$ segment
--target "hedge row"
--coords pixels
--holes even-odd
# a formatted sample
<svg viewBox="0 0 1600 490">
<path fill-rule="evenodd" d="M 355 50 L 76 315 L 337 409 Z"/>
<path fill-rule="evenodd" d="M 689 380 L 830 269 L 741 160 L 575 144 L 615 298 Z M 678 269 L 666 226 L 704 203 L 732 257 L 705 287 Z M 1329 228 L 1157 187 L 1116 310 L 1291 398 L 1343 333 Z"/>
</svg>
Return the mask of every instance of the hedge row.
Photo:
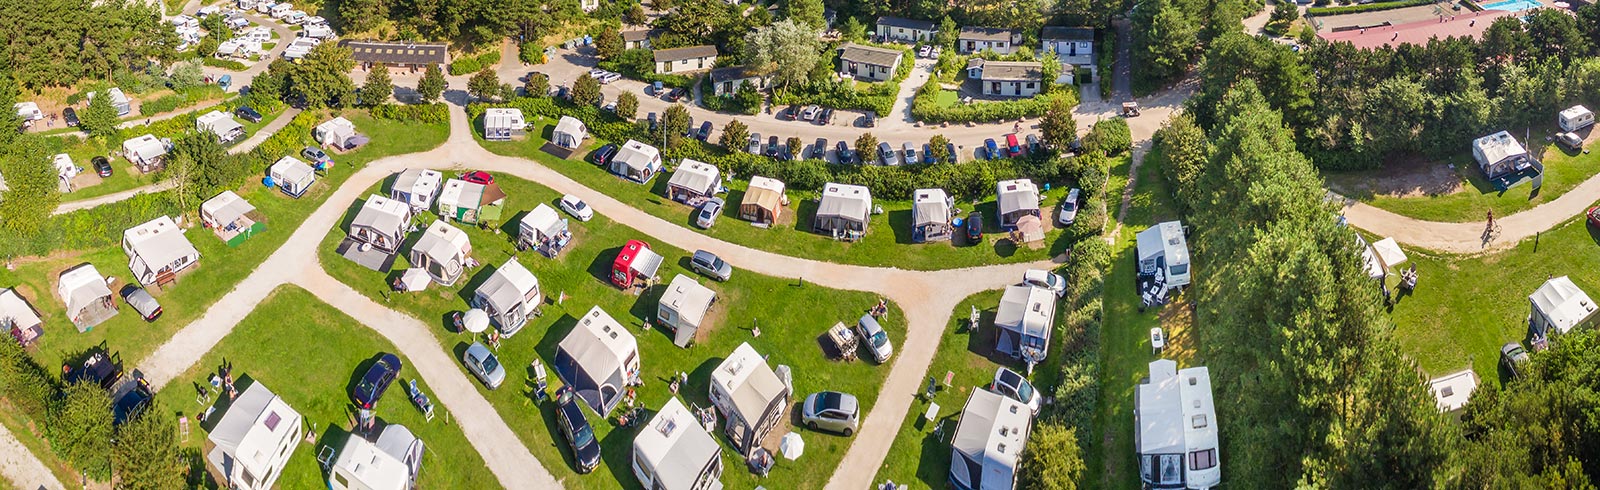
<svg viewBox="0 0 1600 490">
<path fill-rule="evenodd" d="M 808 105 L 812 104 L 839 109 L 873 110 L 880 118 L 890 114 L 899 91 L 899 82 L 886 82 L 871 84 L 864 90 L 858 90 L 852 81 L 837 82 L 829 80 L 812 82 L 792 88 L 776 88 L 772 90 L 772 102 L 778 105 Z"/>
<path fill-rule="evenodd" d="M 371 114 L 374 118 L 402 121 L 413 121 L 425 123 L 445 123 L 449 121 L 448 107 L 442 103 L 407 105 L 409 104 L 382 104 L 370 109 Z"/>
<path fill-rule="evenodd" d="M 452 75 L 462 75 L 476 73 L 486 67 L 492 66 L 500 61 L 501 53 L 497 50 L 492 50 L 480 54 L 476 56 L 458 58 L 450 62 L 448 71 Z"/>
<path fill-rule="evenodd" d="M 1358 5 L 1331 7 L 1311 7 L 1306 10 L 1306 15 L 1327 16 L 1387 10 L 1432 4 L 1434 0 L 1400 0 L 1398 1 L 1382 2 Z"/>
<path fill-rule="evenodd" d="M 195 105 L 202 101 L 220 96 L 223 92 L 221 88 L 213 84 L 207 84 L 185 89 L 182 91 L 160 97 L 156 99 L 142 102 L 139 108 L 140 115 L 147 116 L 173 111 L 178 109 Z"/>
<path fill-rule="evenodd" d="M 1058 86 L 1049 93 L 1027 98 L 1004 101 L 985 101 L 949 106 L 940 105 L 937 100 L 938 94 L 942 90 L 937 79 L 931 77 L 918 91 L 913 99 L 912 112 L 913 117 L 920 121 L 930 123 L 944 123 L 989 122 L 1015 120 L 1025 117 L 1037 117 L 1043 115 L 1054 98 L 1068 98 L 1072 105 L 1076 105 L 1078 101 L 1077 88 L 1069 86 Z"/>
<path fill-rule="evenodd" d="M 1052 392 L 1056 401 L 1041 414 L 1044 419 L 1079 429 L 1079 443 L 1085 451 L 1093 439 L 1092 425 L 1098 408 L 1099 384 L 1101 364 L 1100 347 L 1103 312 L 1104 277 L 1111 260 L 1110 247 L 1102 237 L 1108 221 L 1105 186 L 1108 179 L 1109 161 L 1104 159 L 1081 159 L 1082 164 L 1071 170 L 1082 193 L 1082 206 L 1076 222 L 1068 230 L 1068 236 L 1061 238 L 1075 240 L 1062 274 L 1066 281 L 1065 319 L 1058 327 L 1058 338 L 1063 339 L 1052 357 L 1059 356 L 1060 382 L 1046 392 Z"/>
<path fill-rule="evenodd" d="M 213 57 L 203 57 L 203 65 L 208 66 L 225 69 L 233 71 L 243 71 L 247 70 L 247 66 L 240 62 L 233 60 L 221 59 Z"/>
</svg>

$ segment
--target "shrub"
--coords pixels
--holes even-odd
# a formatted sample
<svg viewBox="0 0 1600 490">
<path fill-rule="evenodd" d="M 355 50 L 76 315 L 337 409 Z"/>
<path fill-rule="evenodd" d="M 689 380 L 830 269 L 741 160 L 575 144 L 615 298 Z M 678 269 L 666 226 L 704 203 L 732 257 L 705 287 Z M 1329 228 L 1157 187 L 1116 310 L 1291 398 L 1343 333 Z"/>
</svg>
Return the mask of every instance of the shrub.
<svg viewBox="0 0 1600 490">
<path fill-rule="evenodd" d="M 1066 98 L 1074 107 L 1078 101 L 1078 96 L 1075 88 L 1054 91 L 1028 98 L 1015 100 L 975 102 L 970 104 L 947 106 L 940 105 L 937 101 L 938 94 L 942 90 L 937 80 L 931 78 L 917 92 L 913 99 L 912 116 L 918 120 L 930 123 L 943 123 L 988 122 L 1020 119 L 1024 117 L 1039 117 L 1047 111 L 1052 100 L 1058 98 Z"/>
<path fill-rule="evenodd" d="M 650 50 L 637 48 L 624 51 L 614 59 L 599 62 L 597 66 L 603 69 L 613 71 L 621 74 L 628 78 L 651 83 L 659 81 L 668 86 L 678 88 L 691 88 L 698 77 L 669 74 L 656 74 L 653 55 Z"/>
<path fill-rule="evenodd" d="M 481 53 L 475 56 L 458 58 L 452 61 L 449 65 L 449 73 L 452 75 L 461 75 L 479 72 L 486 67 L 490 67 L 500 61 L 501 53 L 496 49 Z"/>
<path fill-rule="evenodd" d="M 209 66 L 234 71 L 244 71 L 249 68 L 242 63 L 234 60 L 229 60 L 212 57 L 205 57 L 201 59 L 205 66 Z"/>
<path fill-rule="evenodd" d="M 443 103 L 405 105 L 399 104 L 381 104 L 371 108 L 371 114 L 374 118 L 401 121 L 413 121 L 425 123 L 444 123 L 449 121 L 448 107 Z"/>
<path fill-rule="evenodd" d="M 899 84 L 895 82 L 880 82 L 867 85 L 865 89 L 860 89 L 855 86 L 856 82 L 849 80 L 838 82 L 831 80 L 815 80 L 806 84 L 790 87 L 773 89 L 773 104 L 784 105 L 796 104 L 805 105 L 813 104 L 840 109 L 872 110 L 880 117 L 890 114 L 899 90 Z"/>
<path fill-rule="evenodd" d="M 1394 1 L 1335 7 L 1311 7 L 1306 10 L 1306 15 L 1325 16 L 1387 10 L 1432 4 L 1434 0 L 1399 0 Z"/>
<path fill-rule="evenodd" d="M 1107 156 L 1116 156 L 1131 148 L 1131 134 L 1126 120 L 1118 117 L 1097 122 L 1083 139 L 1084 148 L 1091 152 L 1099 152 Z"/>
</svg>

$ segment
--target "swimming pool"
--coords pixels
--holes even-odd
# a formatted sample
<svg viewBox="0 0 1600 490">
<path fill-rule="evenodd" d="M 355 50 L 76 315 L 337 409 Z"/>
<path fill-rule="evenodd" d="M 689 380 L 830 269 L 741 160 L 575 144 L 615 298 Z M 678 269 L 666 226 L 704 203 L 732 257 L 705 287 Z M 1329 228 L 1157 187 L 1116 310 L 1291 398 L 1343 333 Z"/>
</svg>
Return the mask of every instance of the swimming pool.
<svg viewBox="0 0 1600 490">
<path fill-rule="evenodd" d="M 1497 2 L 1482 5 L 1483 9 L 1509 11 L 1521 11 L 1541 7 L 1542 5 L 1538 0 L 1505 0 Z"/>
</svg>

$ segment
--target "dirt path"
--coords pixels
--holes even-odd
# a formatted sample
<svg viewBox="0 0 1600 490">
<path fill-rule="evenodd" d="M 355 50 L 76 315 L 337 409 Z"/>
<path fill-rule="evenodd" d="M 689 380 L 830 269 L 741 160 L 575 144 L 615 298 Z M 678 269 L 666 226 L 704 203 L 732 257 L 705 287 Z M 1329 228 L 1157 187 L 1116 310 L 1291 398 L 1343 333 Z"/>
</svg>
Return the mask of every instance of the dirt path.
<svg viewBox="0 0 1600 490">
<path fill-rule="evenodd" d="M 65 488 L 48 468 L 21 444 L 4 425 L 0 425 L 0 474 L 14 486 L 19 489 L 32 490 L 46 489 L 51 490 L 61 490 Z"/>
</svg>

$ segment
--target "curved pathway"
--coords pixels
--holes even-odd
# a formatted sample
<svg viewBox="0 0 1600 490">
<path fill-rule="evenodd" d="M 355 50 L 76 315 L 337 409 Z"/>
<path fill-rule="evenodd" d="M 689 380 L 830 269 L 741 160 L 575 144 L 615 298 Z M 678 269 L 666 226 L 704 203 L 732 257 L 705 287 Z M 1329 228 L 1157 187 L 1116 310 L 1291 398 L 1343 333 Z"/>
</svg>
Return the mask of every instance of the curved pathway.
<svg viewBox="0 0 1600 490">
<path fill-rule="evenodd" d="M 1509 248 L 1524 240 L 1582 214 L 1600 197 L 1600 175 L 1596 175 L 1555 199 L 1527 210 L 1494 219 L 1498 230 L 1490 239 L 1485 240 L 1486 222 L 1443 222 L 1427 221 L 1401 215 L 1329 192 L 1330 199 L 1337 199 L 1342 205 L 1342 213 L 1352 225 L 1380 236 L 1393 238 L 1400 243 L 1431 250 L 1454 253 L 1475 253 Z"/>
</svg>

